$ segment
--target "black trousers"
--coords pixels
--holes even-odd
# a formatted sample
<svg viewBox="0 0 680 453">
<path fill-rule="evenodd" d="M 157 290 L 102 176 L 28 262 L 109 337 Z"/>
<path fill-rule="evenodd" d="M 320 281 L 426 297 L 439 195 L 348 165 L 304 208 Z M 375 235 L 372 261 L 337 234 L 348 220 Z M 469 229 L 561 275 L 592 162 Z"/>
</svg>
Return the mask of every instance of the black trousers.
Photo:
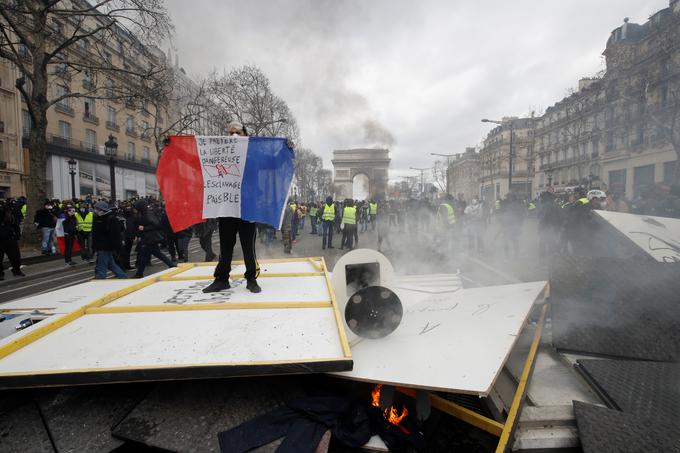
<svg viewBox="0 0 680 453">
<path fill-rule="evenodd" d="M 226 217 L 218 218 L 220 246 L 220 259 L 214 273 L 214 277 L 219 280 L 228 280 L 231 270 L 231 266 L 233 251 L 236 241 L 236 235 L 239 235 L 241 246 L 243 253 L 246 268 L 245 277 L 247 280 L 257 278 L 258 274 L 255 251 L 256 229 L 256 224 L 238 218 Z"/>
<path fill-rule="evenodd" d="M 211 230 L 210 233 L 199 236 L 199 243 L 201 248 L 205 251 L 206 255 L 205 260 L 208 261 L 212 261 L 215 257 L 212 247 L 212 239 L 213 233 Z"/>
<path fill-rule="evenodd" d="M 72 259 L 73 249 L 75 240 L 75 236 L 71 234 L 66 234 L 64 237 L 65 243 L 64 258 L 66 263 L 70 263 Z"/>
<path fill-rule="evenodd" d="M 21 272 L 20 265 L 21 267 L 21 259 L 19 245 L 17 240 L 11 240 L 0 240 L 0 275 L 4 275 L 4 270 L 2 266 L 2 262 L 4 261 L 4 255 L 6 254 L 10 262 L 13 274 L 17 274 Z"/>
</svg>

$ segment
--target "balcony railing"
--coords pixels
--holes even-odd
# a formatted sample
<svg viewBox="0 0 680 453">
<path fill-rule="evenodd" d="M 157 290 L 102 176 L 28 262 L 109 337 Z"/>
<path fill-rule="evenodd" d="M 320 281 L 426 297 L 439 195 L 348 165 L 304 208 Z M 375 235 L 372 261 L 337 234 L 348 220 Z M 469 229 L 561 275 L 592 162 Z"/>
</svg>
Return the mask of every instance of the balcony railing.
<svg viewBox="0 0 680 453">
<path fill-rule="evenodd" d="M 74 110 L 69 105 L 60 103 L 55 104 L 55 110 L 58 112 L 66 114 L 73 117 L 74 115 Z"/>
<path fill-rule="evenodd" d="M 87 122 L 92 124 L 99 125 L 99 118 L 96 116 L 91 114 L 85 113 L 83 115 L 83 121 Z"/>
<path fill-rule="evenodd" d="M 106 123 L 106 127 L 110 130 L 117 132 L 121 131 L 120 130 L 120 127 L 115 122 L 107 121 Z"/>
<path fill-rule="evenodd" d="M 129 136 L 135 138 L 139 135 L 137 133 L 134 129 L 127 127 L 125 133 Z"/>
<path fill-rule="evenodd" d="M 84 79 L 82 83 L 83 88 L 87 89 L 88 90 L 94 90 L 95 86 L 95 85 L 92 81 L 85 79 Z"/>
<path fill-rule="evenodd" d="M 100 145 L 93 143 L 83 142 L 74 140 L 56 135 L 48 134 L 48 142 L 55 146 L 62 148 L 65 150 L 69 150 L 85 152 L 102 156 L 99 152 Z M 126 153 L 124 154 L 120 154 L 115 158 L 122 161 L 139 163 L 148 165 L 152 165 L 150 161 L 143 159 L 135 159 L 134 155 L 131 156 Z"/>
</svg>

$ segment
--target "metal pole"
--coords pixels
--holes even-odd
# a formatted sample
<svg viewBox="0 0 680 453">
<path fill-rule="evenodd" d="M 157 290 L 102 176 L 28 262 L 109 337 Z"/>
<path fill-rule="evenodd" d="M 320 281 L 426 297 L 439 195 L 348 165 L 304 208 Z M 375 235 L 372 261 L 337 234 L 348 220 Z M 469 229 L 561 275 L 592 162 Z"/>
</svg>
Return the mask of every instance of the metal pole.
<svg viewBox="0 0 680 453">
<path fill-rule="evenodd" d="M 76 198 L 75 179 L 75 171 L 72 170 L 68 173 L 70 173 L 71 179 L 72 196 L 72 200 Z"/>
<path fill-rule="evenodd" d="M 111 198 L 111 204 L 115 203 L 116 199 L 116 195 L 115 174 L 115 161 L 113 157 L 110 157 L 109 161 L 110 169 L 110 176 Z"/>
<path fill-rule="evenodd" d="M 508 194 L 512 192 L 512 172 L 513 154 L 513 150 L 514 122 L 510 121 L 510 139 L 509 162 L 509 170 L 508 179 L 509 185 Z"/>
</svg>

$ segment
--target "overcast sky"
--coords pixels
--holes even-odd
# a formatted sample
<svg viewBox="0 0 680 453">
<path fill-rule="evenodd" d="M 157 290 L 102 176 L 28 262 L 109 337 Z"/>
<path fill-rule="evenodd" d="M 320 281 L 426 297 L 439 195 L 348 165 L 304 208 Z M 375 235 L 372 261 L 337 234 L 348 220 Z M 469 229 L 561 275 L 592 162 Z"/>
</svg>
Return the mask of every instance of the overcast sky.
<svg viewBox="0 0 680 453">
<path fill-rule="evenodd" d="M 247 2 L 216 0 L 167 0 L 167 7 L 177 30 L 173 43 L 181 64 L 193 78 L 205 77 L 212 69 L 227 70 L 246 64 L 257 65 L 269 76 L 274 91 L 289 104 L 300 125 L 302 144 L 322 156 L 329 169 L 332 150 L 374 145 L 388 146 L 392 154 L 391 179 L 416 173 L 408 167 L 430 167 L 435 159 L 429 153 L 458 153 L 481 142 L 491 125 L 480 123 L 480 119 L 527 115 L 533 110 L 539 113 L 562 98 L 569 87 L 576 87 L 579 78 L 592 75 L 605 67 L 601 55 L 611 30 L 621 25 L 625 16 L 632 22 L 643 23 L 653 13 L 668 6 L 668 0 L 483 1 L 307 0 L 251 0 Z"/>
</svg>

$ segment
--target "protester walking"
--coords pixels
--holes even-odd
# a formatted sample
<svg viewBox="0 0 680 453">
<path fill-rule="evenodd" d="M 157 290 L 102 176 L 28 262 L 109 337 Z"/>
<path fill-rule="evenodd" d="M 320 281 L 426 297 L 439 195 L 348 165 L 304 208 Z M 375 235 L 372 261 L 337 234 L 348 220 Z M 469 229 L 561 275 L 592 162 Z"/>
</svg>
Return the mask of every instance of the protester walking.
<svg viewBox="0 0 680 453">
<path fill-rule="evenodd" d="M 95 218 L 94 216 L 92 237 L 93 248 L 96 253 L 95 274 L 95 279 L 105 279 L 108 271 L 112 271 L 116 278 L 123 279 L 129 277 L 125 273 L 115 262 L 113 254 L 119 248 L 122 241 L 122 232 L 120 223 L 107 203 L 103 201 L 99 201 L 94 206 Z"/>
</svg>

